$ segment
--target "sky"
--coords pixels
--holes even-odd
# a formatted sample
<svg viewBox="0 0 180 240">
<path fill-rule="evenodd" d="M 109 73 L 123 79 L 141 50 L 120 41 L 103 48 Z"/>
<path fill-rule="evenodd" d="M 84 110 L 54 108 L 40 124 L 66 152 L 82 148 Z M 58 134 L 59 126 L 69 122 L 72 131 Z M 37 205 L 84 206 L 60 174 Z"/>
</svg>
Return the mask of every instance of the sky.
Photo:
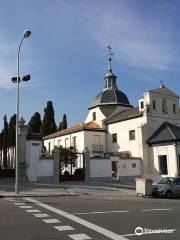
<svg viewBox="0 0 180 240">
<path fill-rule="evenodd" d="M 69 126 L 83 122 L 88 112 L 88 108 L 95 97 L 104 88 L 104 76 L 108 70 L 108 53 L 107 46 L 111 44 L 113 54 L 112 67 L 114 74 L 118 77 L 117 82 L 118 88 L 127 95 L 131 104 L 137 106 L 138 100 L 145 92 L 160 87 L 160 80 L 172 91 L 180 96 L 180 30 L 179 26 L 180 18 L 180 0 L 174 0 L 67 0 L 0 0 L 0 130 L 3 126 L 3 116 L 7 114 L 8 119 L 16 112 L 16 86 L 11 82 L 11 78 L 16 75 L 16 62 L 18 46 L 24 30 L 31 29 L 32 35 L 24 40 L 21 50 L 20 61 L 20 76 L 31 74 L 31 81 L 20 83 L 20 116 L 24 116 L 27 124 L 34 112 L 38 112 L 43 116 L 47 101 L 51 100 L 53 104 L 57 126 L 62 119 L 62 115 L 66 113 Z"/>
</svg>

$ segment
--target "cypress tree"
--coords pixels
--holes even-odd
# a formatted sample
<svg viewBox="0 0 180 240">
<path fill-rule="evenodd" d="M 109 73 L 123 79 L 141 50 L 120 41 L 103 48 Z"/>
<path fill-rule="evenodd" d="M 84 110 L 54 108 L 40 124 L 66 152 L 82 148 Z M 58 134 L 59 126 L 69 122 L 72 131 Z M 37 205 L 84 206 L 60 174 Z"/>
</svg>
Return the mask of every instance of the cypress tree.
<svg viewBox="0 0 180 240">
<path fill-rule="evenodd" d="M 63 116 L 62 122 L 60 122 L 59 127 L 59 131 L 66 129 L 67 129 L 67 118 L 65 113 Z"/>
<path fill-rule="evenodd" d="M 15 146 L 16 132 L 16 114 L 14 114 L 10 119 L 9 123 L 8 134 L 9 145 L 10 147 Z"/>
<path fill-rule="evenodd" d="M 53 105 L 52 101 L 48 101 L 47 104 L 46 108 L 44 110 L 44 116 L 41 127 L 41 132 L 43 135 L 44 136 L 48 135 L 52 133 L 56 132 L 57 129 L 54 117 L 54 112 Z"/>
<path fill-rule="evenodd" d="M 41 116 L 40 116 L 39 112 L 35 112 L 33 116 L 32 115 L 31 119 L 28 124 L 28 134 L 33 133 L 40 133 L 41 126 L 42 124 L 41 120 Z"/>
</svg>

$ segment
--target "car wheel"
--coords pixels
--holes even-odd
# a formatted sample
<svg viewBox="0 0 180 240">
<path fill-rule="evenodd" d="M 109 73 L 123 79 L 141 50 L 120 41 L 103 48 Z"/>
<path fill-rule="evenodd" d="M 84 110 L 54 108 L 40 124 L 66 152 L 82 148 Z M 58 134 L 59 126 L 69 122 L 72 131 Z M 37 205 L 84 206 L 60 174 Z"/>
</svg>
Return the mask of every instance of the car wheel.
<svg viewBox="0 0 180 240">
<path fill-rule="evenodd" d="M 168 190 L 165 195 L 165 197 L 170 198 L 172 198 L 172 194 L 173 195 L 171 190 Z"/>
</svg>

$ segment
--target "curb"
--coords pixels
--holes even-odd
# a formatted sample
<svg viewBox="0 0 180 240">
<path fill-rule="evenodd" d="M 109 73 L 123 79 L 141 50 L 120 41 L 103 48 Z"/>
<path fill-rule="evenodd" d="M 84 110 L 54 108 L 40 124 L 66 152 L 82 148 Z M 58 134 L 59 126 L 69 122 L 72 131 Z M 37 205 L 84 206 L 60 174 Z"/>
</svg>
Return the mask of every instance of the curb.
<svg viewBox="0 0 180 240">
<path fill-rule="evenodd" d="M 0 194 L 0 198 L 7 198 L 22 197 L 57 197 L 72 196 L 80 196 L 80 194 L 75 194 L 71 193 L 67 194 L 63 193 L 65 194 L 23 194 L 19 193 L 21 194 Z"/>
</svg>

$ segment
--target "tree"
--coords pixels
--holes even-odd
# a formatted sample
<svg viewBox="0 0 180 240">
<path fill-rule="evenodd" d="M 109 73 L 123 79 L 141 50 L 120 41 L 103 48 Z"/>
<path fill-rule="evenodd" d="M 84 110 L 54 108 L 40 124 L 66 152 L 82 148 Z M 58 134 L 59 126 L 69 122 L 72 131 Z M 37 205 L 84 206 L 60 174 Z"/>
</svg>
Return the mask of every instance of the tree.
<svg viewBox="0 0 180 240">
<path fill-rule="evenodd" d="M 59 131 L 66 129 L 67 129 L 67 118 L 65 113 L 63 116 L 62 122 L 60 122 L 59 127 Z"/>
<path fill-rule="evenodd" d="M 15 146 L 16 138 L 16 114 L 14 114 L 10 119 L 9 123 L 8 132 L 8 139 L 9 145 L 10 147 Z"/>
<path fill-rule="evenodd" d="M 31 119 L 28 124 L 28 134 L 33 133 L 40 133 L 42 123 L 41 121 L 41 117 L 39 113 L 40 112 L 35 112 L 33 116 L 32 115 Z"/>
<path fill-rule="evenodd" d="M 52 101 L 48 101 L 47 104 L 46 108 L 44 110 L 44 116 L 41 127 L 41 132 L 43 135 L 44 136 L 48 135 L 52 133 L 56 132 L 57 129 L 54 117 L 54 112 L 53 105 Z"/>
<path fill-rule="evenodd" d="M 7 168 L 7 149 L 9 144 L 8 143 L 8 124 L 7 117 L 5 114 L 4 118 L 4 122 L 3 137 L 3 167 L 6 168 Z"/>
</svg>

